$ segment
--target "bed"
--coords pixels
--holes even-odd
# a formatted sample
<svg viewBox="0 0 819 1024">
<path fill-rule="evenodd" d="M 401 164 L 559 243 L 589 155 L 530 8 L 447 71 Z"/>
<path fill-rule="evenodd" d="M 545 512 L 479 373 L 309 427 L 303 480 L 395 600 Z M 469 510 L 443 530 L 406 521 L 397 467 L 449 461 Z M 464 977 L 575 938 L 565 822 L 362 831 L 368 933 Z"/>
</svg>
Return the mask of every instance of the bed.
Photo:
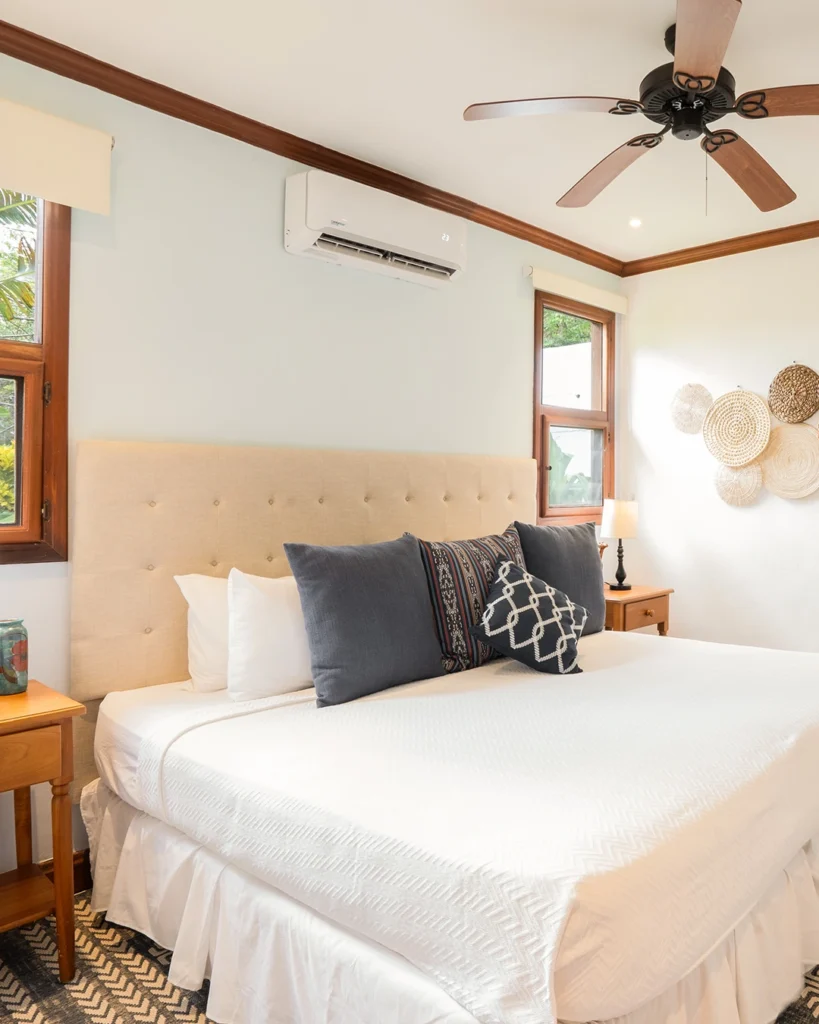
<svg viewBox="0 0 819 1024">
<path fill-rule="evenodd" d="M 395 536 L 400 526 L 436 539 L 493 532 L 534 511 L 534 473 L 529 461 L 166 446 L 82 445 L 78 457 L 74 584 L 74 690 L 84 699 L 110 693 L 99 710 L 95 755 L 100 776 L 82 795 L 95 870 L 94 905 L 174 950 L 170 980 L 192 988 L 211 978 L 209 1014 L 219 1022 L 538 1024 L 553 1020 L 631 1024 L 768 1024 L 800 990 L 803 965 L 819 962 L 819 902 L 816 891 L 819 798 L 814 793 L 819 761 L 819 656 L 731 647 L 636 634 L 602 633 L 581 640 L 582 676 L 544 677 L 506 660 L 451 677 L 418 682 L 337 707 L 317 709 L 310 690 L 237 705 L 222 694 L 192 694 L 184 683 L 184 615 L 168 578 L 175 572 L 241 568 L 269 576 L 282 571 L 280 541 L 363 542 Z"/>
</svg>

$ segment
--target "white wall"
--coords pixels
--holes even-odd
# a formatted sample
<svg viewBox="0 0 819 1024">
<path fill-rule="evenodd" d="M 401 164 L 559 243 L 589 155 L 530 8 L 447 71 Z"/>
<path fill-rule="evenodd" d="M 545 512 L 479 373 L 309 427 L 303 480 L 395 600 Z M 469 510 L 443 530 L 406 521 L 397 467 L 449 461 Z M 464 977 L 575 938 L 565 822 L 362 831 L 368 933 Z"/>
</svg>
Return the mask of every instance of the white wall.
<svg viewBox="0 0 819 1024">
<path fill-rule="evenodd" d="M 819 651 L 817 567 L 819 563 L 819 493 L 794 503 L 763 492 L 756 506 L 731 508 L 718 499 L 712 482 L 716 464 L 705 449 L 702 437 L 677 433 L 670 421 L 670 403 L 677 388 L 690 382 L 703 384 L 716 396 L 740 386 L 766 397 L 773 375 L 796 359 L 819 370 L 819 332 L 816 325 L 816 294 L 819 275 L 819 242 L 812 241 L 646 275 L 628 282 L 631 303 L 621 336 L 618 494 L 640 501 L 641 538 L 627 543 L 627 567 L 633 581 L 673 586 L 671 633 L 682 636 L 771 647 Z"/>
<path fill-rule="evenodd" d="M 621 283 L 606 273 L 470 223 L 468 274 L 440 292 L 286 255 L 282 245 L 283 180 L 298 165 L 5 58 L 0 58 L 0 95 L 114 133 L 113 208 L 110 218 L 75 213 L 72 237 L 70 433 L 72 442 L 86 438 L 175 440 L 531 455 L 533 287 L 521 270 L 528 263 L 616 291 Z M 68 689 L 68 567 L 0 567 L 0 617 L 23 615 L 30 630 L 31 674 L 60 689 Z M 0 864 L 11 857 L 9 800 L 0 801 Z M 37 856 L 48 857 L 47 800 L 38 796 Z"/>
</svg>

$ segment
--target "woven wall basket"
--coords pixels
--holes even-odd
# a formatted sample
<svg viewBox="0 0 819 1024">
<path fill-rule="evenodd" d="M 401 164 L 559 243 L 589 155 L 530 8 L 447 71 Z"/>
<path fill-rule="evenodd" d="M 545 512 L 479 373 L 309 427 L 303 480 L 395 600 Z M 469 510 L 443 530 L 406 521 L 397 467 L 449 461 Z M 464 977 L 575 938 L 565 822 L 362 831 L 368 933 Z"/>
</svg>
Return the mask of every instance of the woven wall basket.
<svg viewBox="0 0 819 1024">
<path fill-rule="evenodd" d="M 769 401 L 771 412 L 779 419 L 786 423 L 800 423 L 814 415 L 819 409 L 819 374 L 807 366 L 800 364 L 793 364 L 780 371 L 772 381 L 769 391 Z"/>
<path fill-rule="evenodd" d="M 707 449 L 718 461 L 728 466 L 739 467 L 749 464 L 764 452 L 770 438 L 770 415 L 765 401 L 754 393 L 738 389 L 722 396 L 715 401 L 706 415 L 703 425 L 703 435 Z"/>
<path fill-rule="evenodd" d="M 770 443 L 762 463 L 763 484 L 767 490 L 783 498 L 796 499 L 805 497 L 819 489 L 819 431 L 810 425 L 803 423 L 777 427 L 772 431 Z"/>
<path fill-rule="evenodd" d="M 718 467 L 715 477 L 716 490 L 722 500 L 732 506 L 748 506 L 755 502 L 762 488 L 763 482 L 762 469 L 758 461 L 746 466 L 736 468 L 723 465 Z"/>
<path fill-rule="evenodd" d="M 697 434 L 702 430 L 703 422 L 707 413 L 713 404 L 713 397 L 705 387 L 699 384 L 687 384 L 678 390 L 672 401 L 671 408 L 672 422 L 677 429 L 688 434 Z"/>
</svg>

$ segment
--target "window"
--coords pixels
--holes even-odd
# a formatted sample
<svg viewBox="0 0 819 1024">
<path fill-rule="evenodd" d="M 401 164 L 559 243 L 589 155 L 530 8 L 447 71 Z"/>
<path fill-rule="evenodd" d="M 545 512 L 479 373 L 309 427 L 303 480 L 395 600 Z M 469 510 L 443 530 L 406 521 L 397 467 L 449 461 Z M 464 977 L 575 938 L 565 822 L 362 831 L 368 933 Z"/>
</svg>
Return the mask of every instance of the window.
<svg viewBox="0 0 819 1024">
<path fill-rule="evenodd" d="M 0 563 L 64 560 L 67 556 L 67 372 L 70 209 L 16 192 L 0 189 Z"/>
<path fill-rule="evenodd" d="M 540 521 L 552 523 L 600 522 L 604 497 L 612 497 L 614 482 L 614 313 L 541 292 L 536 292 L 534 436 L 534 455 L 538 463 L 538 515 Z"/>
</svg>

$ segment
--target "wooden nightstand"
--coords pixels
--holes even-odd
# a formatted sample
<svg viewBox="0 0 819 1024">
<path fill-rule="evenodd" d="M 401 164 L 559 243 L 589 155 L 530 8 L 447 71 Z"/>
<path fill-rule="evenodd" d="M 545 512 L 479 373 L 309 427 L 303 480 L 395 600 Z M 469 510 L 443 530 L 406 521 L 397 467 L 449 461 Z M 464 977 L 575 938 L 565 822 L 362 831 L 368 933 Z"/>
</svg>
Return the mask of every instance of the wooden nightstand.
<svg viewBox="0 0 819 1024">
<path fill-rule="evenodd" d="M 605 588 L 606 610 L 606 630 L 627 631 L 650 625 L 656 625 L 661 636 L 667 636 L 669 621 L 669 597 L 675 590 L 641 586 L 634 586 L 630 591 L 612 591 L 607 584 Z"/>
<path fill-rule="evenodd" d="M 18 869 L 0 875 L 0 932 L 34 921 L 55 910 L 60 982 L 67 982 L 73 978 L 75 967 L 74 930 L 73 859 L 69 787 L 73 774 L 72 718 L 86 712 L 83 705 L 35 681 L 30 681 L 27 693 L 0 697 L 0 791 L 14 790 L 15 832 Z M 46 781 L 52 784 L 53 884 L 33 861 L 30 786 Z"/>
</svg>

